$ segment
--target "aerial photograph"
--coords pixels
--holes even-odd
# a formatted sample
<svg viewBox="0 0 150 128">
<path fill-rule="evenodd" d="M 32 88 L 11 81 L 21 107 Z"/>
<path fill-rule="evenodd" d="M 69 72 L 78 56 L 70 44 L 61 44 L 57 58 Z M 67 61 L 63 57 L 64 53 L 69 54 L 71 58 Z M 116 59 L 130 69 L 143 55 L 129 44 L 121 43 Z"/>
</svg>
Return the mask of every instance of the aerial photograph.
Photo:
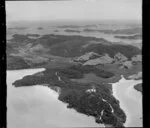
<svg viewBox="0 0 150 128">
<path fill-rule="evenodd" d="M 56 0 L 51 1 L 6 1 L 6 34 L 7 42 L 6 46 L 7 62 L 7 119 L 7 128 L 82 128 L 92 127 L 99 128 L 108 128 L 143 127 L 142 82 L 142 0 Z"/>
</svg>

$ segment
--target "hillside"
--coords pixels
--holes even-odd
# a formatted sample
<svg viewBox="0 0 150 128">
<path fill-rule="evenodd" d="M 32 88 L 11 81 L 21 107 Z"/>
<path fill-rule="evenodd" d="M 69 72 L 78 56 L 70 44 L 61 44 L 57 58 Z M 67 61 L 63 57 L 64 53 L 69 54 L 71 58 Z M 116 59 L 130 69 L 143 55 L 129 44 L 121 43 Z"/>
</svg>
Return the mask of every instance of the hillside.
<svg viewBox="0 0 150 128">
<path fill-rule="evenodd" d="M 95 117 L 96 122 L 99 123 L 109 124 L 114 126 L 117 127 L 123 127 L 123 123 L 126 121 L 126 117 L 125 113 L 121 110 L 119 106 L 119 102 L 113 97 L 111 89 L 109 85 L 108 84 L 100 83 L 99 84 L 91 83 L 86 84 L 74 82 L 71 81 L 71 78 L 77 78 L 75 79 L 83 78 L 84 74 L 87 73 L 93 72 L 98 76 L 106 79 L 107 78 L 113 77 L 114 74 L 107 71 L 101 70 L 94 67 L 88 66 L 72 66 L 72 67 L 61 69 L 47 69 L 41 73 L 37 73 L 33 75 L 27 76 L 20 80 L 15 81 L 13 84 L 17 87 L 23 86 L 42 85 L 49 86 L 50 88 L 54 88 L 59 87 L 60 89 L 59 100 L 60 100 L 67 103 L 67 107 L 69 108 L 73 108 L 77 111 L 86 115 Z M 96 92 L 88 92 L 87 90 L 91 89 L 95 88 Z M 101 113 L 103 110 L 103 116 Z"/>
<path fill-rule="evenodd" d="M 11 67 L 10 68 L 12 59 L 16 59 L 18 57 L 22 58 L 23 61 L 32 67 L 32 66 L 36 65 L 39 66 L 47 64 L 52 61 L 59 60 L 60 58 L 64 59 L 69 58 L 67 59 L 70 63 L 69 57 L 71 60 L 71 58 L 78 57 L 90 52 L 93 52 L 100 55 L 107 54 L 111 57 L 113 57 L 118 53 L 120 53 L 127 57 L 129 60 L 134 56 L 140 54 L 141 54 L 141 50 L 136 47 L 128 45 L 114 44 L 102 38 L 88 37 L 78 36 L 74 36 L 54 35 L 44 35 L 35 39 L 29 37 L 32 36 L 39 36 L 37 35 L 30 35 L 32 34 L 23 35 L 15 34 L 11 40 L 8 40 L 7 49 L 7 57 L 8 69 L 13 69 L 13 67 Z M 18 63 L 17 60 L 16 63 Z"/>
<path fill-rule="evenodd" d="M 18 80 L 13 83 L 16 87 L 27 86 L 40 85 L 47 86 L 57 91 L 55 88 L 59 87 L 60 89 L 59 100 L 68 104 L 67 107 L 72 108 L 79 112 L 95 118 L 96 123 L 102 123 L 106 125 L 111 125 L 115 127 L 124 127 L 124 123 L 126 122 L 126 116 L 124 112 L 120 107 L 119 102 L 112 94 L 112 88 L 110 83 L 117 82 L 121 77 L 119 76 L 123 75 L 127 78 L 132 75 L 136 74 L 142 70 L 142 60 L 141 51 L 139 48 L 129 45 L 119 44 L 115 44 L 106 40 L 101 38 L 78 36 L 50 35 L 46 35 L 40 36 L 35 34 L 31 34 L 23 35 L 15 34 L 12 39 L 7 41 L 7 69 L 10 70 L 18 69 L 37 68 L 41 67 L 46 69 L 45 71 L 28 76 L 26 76 L 20 80 Z M 93 73 L 96 77 L 100 78 L 99 83 L 93 82 L 83 83 L 75 81 L 86 77 L 84 76 L 91 73 Z M 36 38 L 31 38 L 31 36 L 38 37 Z"/>
</svg>

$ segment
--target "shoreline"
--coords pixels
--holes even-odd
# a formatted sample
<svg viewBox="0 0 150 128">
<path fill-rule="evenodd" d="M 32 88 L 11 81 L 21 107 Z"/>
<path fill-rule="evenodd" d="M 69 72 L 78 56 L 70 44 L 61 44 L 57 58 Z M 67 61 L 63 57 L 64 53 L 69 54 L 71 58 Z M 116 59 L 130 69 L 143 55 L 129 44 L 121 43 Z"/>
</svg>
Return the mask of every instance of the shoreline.
<svg viewBox="0 0 150 128">
<path fill-rule="evenodd" d="M 85 121 L 86 120 L 93 122 L 93 125 L 94 123 L 96 127 L 97 126 L 99 125 L 95 122 L 93 117 L 92 116 L 88 116 L 82 113 L 75 112 L 77 111 L 74 109 L 68 109 L 67 106 L 68 104 L 63 102 L 58 99 L 59 95 L 59 93 L 55 90 L 45 85 L 37 85 L 35 86 L 37 87 L 33 86 L 35 87 L 31 86 L 29 86 L 27 87 L 38 88 L 40 86 L 40 87 L 45 87 L 49 90 L 48 91 L 45 89 L 41 89 L 43 88 L 40 89 L 47 91 L 46 92 L 49 92 L 50 89 L 52 91 L 50 92 L 57 94 L 54 96 L 56 96 L 59 103 L 59 104 L 63 104 L 64 109 L 66 109 L 63 111 L 67 110 L 68 116 L 70 116 L 74 119 L 75 116 L 80 117 L 80 116 L 85 118 L 81 120 Z M 32 71 L 30 69 L 30 74 L 29 73 L 28 71 L 28 74 L 25 72 L 26 73 L 22 72 L 22 76 L 20 71 L 17 72 L 15 69 L 15 72 L 13 76 L 13 77 L 10 78 L 13 80 L 9 81 L 11 80 L 9 80 L 8 79 L 11 75 L 9 74 L 13 71 L 7 71 L 8 75 L 7 78 L 8 82 L 7 85 L 8 87 L 9 85 L 9 92 L 11 88 L 10 87 L 11 87 L 10 84 L 15 88 L 12 84 L 15 80 L 13 79 L 12 78 L 15 76 L 15 74 L 18 80 L 18 77 L 22 78 L 26 76 L 26 75 L 32 75 L 32 74 L 40 72 L 38 71 L 40 70 Z M 80 121 L 79 124 L 77 124 L 77 126 L 80 125 L 81 125 L 81 126 L 86 124 L 84 121 L 82 125 L 82 122 L 82 121 Z M 11 108 L 12 107 L 9 107 L 9 112 Z M 101 128 L 103 124 L 101 124 L 100 126 Z M 8 99 L 7 103 L 8 105 L 8 101 L 9 101 Z M 67 120 L 65 119 L 64 119 L 65 121 Z M 70 124 L 71 123 L 67 124 L 70 125 Z M 87 125 L 89 124 L 88 122 Z M 46 95 L 45 93 L 44 95 Z M 10 121 L 10 118 L 9 119 Z"/>
<path fill-rule="evenodd" d="M 141 83 L 141 80 L 126 80 L 122 74 L 121 76 L 122 78 L 117 82 L 116 83 L 112 83 L 112 87 L 113 95 L 115 98 L 119 100 L 119 102 L 121 109 L 125 112 L 126 116 L 127 116 L 126 121 L 124 124 L 125 127 L 132 127 L 130 126 L 129 126 L 131 122 L 132 121 L 133 121 L 132 117 L 133 118 L 131 113 L 128 111 L 130 111 L 127 106 L 128 106 L 125 102 L 124 104 L 125 100 L 124 102 L 122 98 L 120 98 L 120 96 L 121 95 L 117 94 L 117 87 L 120 86 L 121 86 L 122 81 L 127 81 L 123 83 L 127 84 L 129 82 L 130 85 L 124 85 L 127 86 L 125 91 L 124 89 L 125 96 L 126 94 L 128 98 L 129 97 L 133 100 L 137 100 L 135 99 L 131 96 L 130 97 L 131 93 L 130 95 L 130 90 L 132 91 L 136 91 L 137 93 L 141 93 L 135 89 L 134 86 L 138 84 L 139 83 Z M 131 81 L 131 85 L 130 83 Z M 123 84 L 122 86 L 124 86 Z M 132 83 L 133 82 L 135 83 Z"/>
<path fill-rule="evenodd" d="M 116 88 L 115 90 L 114 85 L 120 83 L 120 81 L 124 80 L 129 81 L 138 81 L 136 80 L 126 80 L 124 76 L 122 75 L 121 74 L 121 79 L 119 79 L 119 81 L 115 83 L 111 83 L 112 89 L 112 96 L 114 96 L 116 100 L 117 99 L 119 101 L 120 107 L 124 112 L 126 115 L 127 116 L 126 121 L 124 124 L 126 125 L 131 121 L 127 121 L 130 120 L 130 116 L 131 117 L 128 111 L 128 109 L 127 109 L 125 104 L 123 104 L 121 100 L 120 101 L 120 97 L 119 99 L 116 93 Z M 41 72 L 47 69 L 43 68 L 33 68 L 34 71 L 35 70 L 39 70 L 41 71 L 36 71 L 37 73 L 40 72 Z M 12 71 L 23 71 L 21 70 L 6 70 L 11 72 Z M 132 86 L 132 90 L 133 88 L 135 91 L 134 86 L 135 85 L 136 85 L 135 83 L 134 85 L 129 86 L 131 87 Z M 50 89 L 54 90 L 54 92 L 55 90 L 57 94 L 58 92 L 56 90 L 50 87 Z M 33 70 L 31 69 L 22 69 L 24 70 L 28 70 L 26 71 L 31 70 Z M 59 99 L 58 99 L 58 100 L 62 101 Z M 35 74 L 34 72 L 33 74 Z M 45 86 L 44 84 L 43 86 Z"/>
<path fill-rule="evenodd" d="M 40 82 L 38 76 L 34 75 L 32 76 L 31 74 L 30 79 L 34 76 L 34 80 L 28 81 L 27 78 L 29 78 L 29 75 L 28 77 L 24 77 L 22 83 L 17 83 L 21 86 L 32 86 L 33 84 L 42 85 L 42 80 L 46 85 L 46 81 L 45 80 L 48 78 L 50 80 L 49 77 L 51 76 L 52 77 L 52 81 L 47 81 L 50 85 L 51 82 L 52 86 L 54 86 L 58 84 L 63 84 L 59 86 L 62 88 L 62 92 L 59 96 L 59 100 L 65 103 L 68 103 L 68 108 L 72 108 L 76 110 L 77 112 L 81 113 L 91 116 L 96 117 L 100 116 L 98 115 L 103 107 L 107 107 L 104 109 L 106 110 L 102 118 L 102 120 L 104 120 L 103 124 L 109 124 L 116 125 L 117 122 L 111 122 L 114 118 L 114 120 L 116 119 L 114 114 L 112 112 L 111 114 L 111 109 L 109 105 L 106 103 L 104 102 L 108 101 L 107 102 L 111 103 L 111 104 L 114 108 L 116 116 L 120 117 L 122 120 L 118 125 L 123 125 L 120 123 L 125 122 L 125 114 L 121 109 L 118 104 L 118 103 L 115 98 L 111 95 L 108 88 L 104 88 L 101 84 L 101 86 L 99 86 L 95 84 L 97 91 L 97 93 L 95 93 L 93 98 L 100 104 L 100 103 L 102 104 L 102 108 L 99 109 L 95 112 L 91 112 L 99 106 L 94 106 L 93 101 L 92 103 L 91 97 L 90 93 L 85 93 L 85 90 L 89 89 L 91 85 L 87 84 L 85 87 L 86 84 L 82 84 L 82 86 L 80 86 L 80 84 L 70 82 L 73 84 L 72 87 L 68 86 L 68 84 L 66 83 L 59 83 L 61 82 L 58 78 L 58 76 L 62 78 L 61 79 L 65 80 L 65 77 L 63 76 L 59 73 L 55 74 L 59 70 L 53 71 L 46 70 L 45 75 L 46 78 L 45 79 L 43 75 L 40 79 Z M 93 107 L 88 106 L 87 107 L 84 103 L 90 102 L 92 106 Z M 77 100 L 79 93 L 81 98 Z M 107 114 L 111 115 L 110 116 L 107 120 Z M 84 101 L 81 106 L 80 104 L 81 101 Z M 103 93 L 102 91 L 101 93 L 101 89 L 105 91 Z M 85 108 L 86 110 L 85 112 L 82 108 Z M 115 107 L 115 102 L 118 105 L 116 106 Z M 66 77 L 66 81 L 68 79 L 70 79 Z M 76 87 L 77 84 L 80 87 Z M 106 101 L 104 101 L 103 100 L 104 97 Z M 81 88 L 80 92 L 79 89 L 79 88 Z M 34 81 L 39 80 L 36 82 Z M 118 114 L 121 113 L 122 115 Z M 100 94 L 98 93 L 99 91 L 100 93 Z M 111 101 L 115 100 L 114 101 L 114 102 Z M 105 92 L 106 92 L 106 94 L 104 93 Z M 26 78 L 26 80 L 24 79 Z M 20 79 L 19 81 L 21 81 Z M 101 96 L 102 94 L 102 98 Z M 100 98 L 100 102 L 99 100 Z M 55 78 L 57 79 L 54 79 Z M 74 100 L 76 101 L 73 101 Z"/>
<path fill-rule="evenodd" d="M 45 68 L 24 68 L 26 69 L 6 69 L 6 72 L 18 71 L 22 71 L 23 70 L 23 71 L 28 70 L 41 70 L 36 72 L 36 73 L 46 70 Z M 24 77 L 24 76 L 23 75 L 23 77 Z"/>
</svg>

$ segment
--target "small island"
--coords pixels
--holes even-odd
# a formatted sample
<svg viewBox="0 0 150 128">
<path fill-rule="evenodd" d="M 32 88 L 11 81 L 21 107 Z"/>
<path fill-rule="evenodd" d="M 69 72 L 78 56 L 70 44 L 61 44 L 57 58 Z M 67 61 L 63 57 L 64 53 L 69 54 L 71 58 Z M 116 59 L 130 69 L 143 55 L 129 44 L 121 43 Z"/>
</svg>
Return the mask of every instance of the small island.
<svg viewBox="0 0 150 128">
<path fill-rule="evenodd" d="M 134 34 L 136 35 L 124 36 L 114 36 L 115 38 L 124 39 L 133 40 L 142 39 L 142 35 L 140 34 Z"/>
<path fill-rule="evenodd" d="M 59 30 L 54 30 L 54 32 L 59 32 Z"/>
<path fill-rule="evenodd" d="M 141 92 L 142 94 L 143 90 L 142 87 L 142 83 L 135 85 L 134 87 L 136 90 Z"/>
<path fill-rule="evenodd" d="M 71 32 L 80 33 L 82 31 L 70 29 L 63 30 L 66 32 Z"/>
<path fill-rule="evenodd" d="M 59 28 L 79 28 L 83 26 L 75 25 L 63 25 L 61 26 L 56 26 Z"/>
<path fill-rule="evenodd" d="M 41 27 L 36 28 L 39 30 L 43 30 L 43 28 Z"/>
<path fill-rule="evenodd" d="M 31 37 L 39 37 L 41 35 L 37 34 L 26 34 L 26 36 Z"/>
<path fill-rule="evenodd" d="M 124 35 L 125 34 L 130 35 L 137 34 L 141 34 L 142 32 L 141 28 L 137 27 L 133 27 L 135 28 L 131 28 L 119 29 L 114 30 L 110 29 L 102 29 L 101 30 L 99 29 L 86 28 L 82 30 L 85 32 L 99 32 L 107 34 L 123 34 Z"/>
<path fill-rule="evenodd" d="M 12 27 L 7 29 L 11 30 L 24 30 L 28 28 L 29 27 Z"/>
</svg>

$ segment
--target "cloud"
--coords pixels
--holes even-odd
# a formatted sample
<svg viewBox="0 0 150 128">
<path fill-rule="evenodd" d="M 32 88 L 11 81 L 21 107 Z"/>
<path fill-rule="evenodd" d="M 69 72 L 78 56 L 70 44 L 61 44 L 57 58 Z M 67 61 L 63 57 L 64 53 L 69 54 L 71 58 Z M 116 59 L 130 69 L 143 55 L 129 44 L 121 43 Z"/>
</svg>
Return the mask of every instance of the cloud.
<svg viewBox="0 0 150 128">
<path fill-rule="evenodd" d="M 8 20 L 59 20 L 91 20 L 120 19 L 127 19 L 141 20 L 141 9 L 142 7 L 141 0 L 91 0 L 70 0 L 66 1 L 56 1 L 58 2 L 52 1 L 27 1 L 29 2 L 24 1 L 18 2 L 19 1 L 13 2 L 6 1 L 6 13 L 8 16 Z"/>
</svg>

